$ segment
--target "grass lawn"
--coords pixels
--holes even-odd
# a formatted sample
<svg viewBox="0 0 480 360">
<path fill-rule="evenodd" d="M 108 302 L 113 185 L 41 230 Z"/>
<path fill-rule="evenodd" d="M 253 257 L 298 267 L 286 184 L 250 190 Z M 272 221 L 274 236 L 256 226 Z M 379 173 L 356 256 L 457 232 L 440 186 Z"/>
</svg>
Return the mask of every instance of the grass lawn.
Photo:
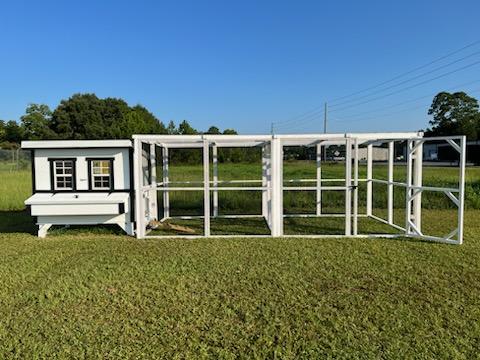
<svg viewBox="0 0 480 360">
<path fill-rule="evenodd" d="M 18 199 L 30 193 L 29 177 L 18 181 L 14 190 L 6 187 L 4 173 L 0 173 L 0 284 L 0 358 L 324 358 L 478 358 L 480 349 L 480 210 L 467 208 L 465 222 L 465 244 L 460 247 L 412 240 L 358 239 L 255 238 L 178 240 L 137 240 L 123 235 L 116 229 L 91 228 L 53 231 L 49 237 L 41 240 L 32 235 L 35 229 L 27 212 L 23 211 Z M 445 232 L 454 225 L 455 213 L 450 210 L 426 209 L 423 213 L 423 228 L 429 232 Z M 310 219 L 294 219 L 288 225 L 300 232 L 310 225 Z M 233 231 L 256 226 L 254 220 L 249 219 Z M 469 181 L 473 184 L 479 182 L 478 173 L 469 172 Z M 226 220 L 217 224 L 218 233 L 225 231 Z M 379 225 L 362 223 L 367 229 L 375 231 Z M 449 181 L 446 175 L 437 181 Z M 380 215 L 385 209 L 375 208 Z"/>
</svg>

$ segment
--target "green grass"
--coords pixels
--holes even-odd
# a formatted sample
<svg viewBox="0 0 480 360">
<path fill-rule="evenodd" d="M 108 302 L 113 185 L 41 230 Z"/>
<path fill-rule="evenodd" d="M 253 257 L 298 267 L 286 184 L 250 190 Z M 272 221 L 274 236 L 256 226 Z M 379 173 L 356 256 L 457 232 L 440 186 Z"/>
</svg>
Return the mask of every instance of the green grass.
<svg viewBox="0 0 480 360">
<path fill-rule="evenodd" d="M 480 210 L 466 210 L 464 246 L 452 246 L 405 239 L 351 239 L 263 238 L 164 240 L 138 240 L 125 236 L 116 228 L 92 228 L 56 229 L 45 240 L 34 237 L 35 227 L 22 205 L 30 190 L 30 176 L 28 172 L 10 175 L 0 171 L 0 358 L 259 358 L 413 358 L 464 359 L 477 358 L 480 351 Z M 286 219 L 286 233 L 307 233 L 321 229 L 332 233 L 343 232 L 343 219 L 296 219 Z M 455 223 L 455 211 L 426 208 L 422 213 L 423 229 L 429 233 L 446 234 Z M 229 233 L 262 233 L 266 227 L 257 219 L 244 219 L 234 222 L 228 219 L 212 219 L 212 232 L 220 235 Z M 223 199 L 223 212 L 238 204 L 257 210 L 258 203 L 239 194 L 233 199 Z M 448 183 L 454 177 L 448 172 L 430 168 L 424 175 L 432 181 Z M 251 165 L 220 167 L 224 178 L 250 173 Z M 310 210 L 311 199 L 291 196 L 290 211 Z M 360 218 L 359 231 L 386 232 L 384 225 Z M 177 174 L 189 180 L 200 173 L 187 166 Z M 478 169 L 468 169 L 468 184 L 479 183 Z M 384 205 L 378 201 L 373 213 L 385 216 Z M 201 231 L 201 220 L 182 222 Z M 402 223 L 404 215 L 400 207 L 395 212 L 395 221 Z M 302 164 L 297 170 L 310 174 L 311 164 Z M 332 198 L 325 203 L 335 209 L 336 200 Z M 187 198 L 175 202 L 187 208 Z M 332 178 L 339 168 L 332 165 Z M 435 199 L 426 199 L 430 204 L 438 204 Z"/>
<path fill-rule="evenodd" d="M 0 209 L 3 211 L 20 210 L 24 209 L 24 202 L 31 194 L 32 189 L 31 184 L 31 174 L 30 170 L 24 170 L 20 171 L 0 171 Z"/>
<path fill-rule="evenodd" d="M 464 246 L 450 246 L 417 241 L 374 239 L 263 239 L 137 240 L 124 236 L 91 233 L 57 234 L 41 240 L 24 233 L 1 234 L 0 273 L 0 351 L 4 358 L 50 358 L 55 357 L 94 358 L 318 358 L 328 356 L 338 358 L 476 358 L 480 350 L 480 287 L 478 283 L 480 268 L 479 211 L 468 211 L 466 221 L 466 240 Z"/>
</svg>

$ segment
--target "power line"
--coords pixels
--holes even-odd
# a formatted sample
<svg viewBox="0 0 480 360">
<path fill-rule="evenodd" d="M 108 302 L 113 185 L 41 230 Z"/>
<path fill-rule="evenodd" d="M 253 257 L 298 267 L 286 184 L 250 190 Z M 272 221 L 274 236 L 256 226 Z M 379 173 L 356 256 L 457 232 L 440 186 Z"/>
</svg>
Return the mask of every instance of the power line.
<svg viewBox="0 0 480 360">
<path fill-rule="evenodd" d="M 386 117 L 400 113 L 413 110 L 424 107 L 424 104 L 420 104 L 413 107 L 411 107 L 397 111 L 384 114 L 380 114 L 376 116 L 377 119 L 380 117 Z M 353 118 L 347 119 L 343 118 L 341 119 L 337 119 L 337 122 L 343 123 L 363 121 L 376 120 L 376 119 L 371 117 L 370 118 L 366 117 L 368 118 Z M 480 88 L 472 90 L 470 90 L 469 93 L 475 93 L 480 91 Z"/>
<path fill-rule="evenodd" d="M 448 72 L 426 80 L 412 85 L 386 94 L 381 96 L 375 97 L 374 98 L 357 103 L 343 107 L 339 109 L 334 109 L 330 112 L 340 111 L 368 103 L 374 101 L 399 93 L 430 82 L 463 70 L 479 64 L 480 60 L 477 61 Z"/>
<path fill-rule="evenodd" d="M 442 69 L 450 66 L 454 64 L 462 61 L 476 55 L 480 54 L 480 51 L 476 51 L 478 52 L 473 53 L 444 65 L 415 76 L 384 88 L 378 90 L 366 95 L 339 103 L 331 106 L 332 107 L 340 106 L 351 102 L 360 100 L 382 92 L 396 87 L 412 81 Z"/>
<path fill-rule="evenodd" d="M 365 112 L 357 113 L 356 116 L 369 114 L 387 110 L 393 108 L 413 102 L 428 98 L 435 96 L 439 92 L 434 92 L 436 93 L 432 93 L 397 103 Z M 303 126 L 307 125 L 315 120 L 321 119 L 321 114 L 299 121 L 294 124 L 290 124 L 280 125 L 281 130 L 297 128 Z M 480 78 L 475 80 L 453 86 L 445 89 L 444 91 L 452 91 L 456 89 L 460 89 L 466 86 L 474 84 L 480 82 Z M 368 120 L 372 118 L 363 118 L 359 119 L 355 117 L 349 117 L 345 118 L 343 115 L 341 119 L 333 119 L 330 117 L 331 120 L 342 122 L 347 122 L 350 120 L 354 121 L 363 119 Z M 376 116 L 387 116 L 382 114 Z M 467 92 L 473 92 L 477 90 L 475 90 Z"/>
<path fill-rule="evenodd" d="M 480 43 L 480 39 L 459 49 L 453 51 L 431 61 L 425 64 L 391 78 L 376 85 L 363 89 L 347 95 L 330 100 L 329 103 L 334 103 L 339 100 L 340 100 L 362 93 L 366 91 L 371 90 L 388 83 L 420 70 L 449 57 L 463 51 L 464 50 L 472 47 Z"/>
<path fill-rule="evenodd" d="M 436 93 L 430 93 L 427 95 L 425 95 L 393 104 L 383 107 L 368 111 L 361 112 L 355 114 L 356 116 L 374 113 L 380 111 L 386 110 L 412 102 L 431 97 L 435 96 L 439 92 L 434 92 Z M 476 83 L 480 82 L 480 79 L 476 79 L 478 80 L 475 80 L 460 84 L 447 88 L 443 91 L 451 91 L 457 89 Z"/>
<path fill-rule="evenodd" d="M 425 64 L 391 78 L 378 84 L 361 90 L 348 95 L 331 100 L 333 102 L 353 96 L 376 88 L 415 72 L 463 51 L 480 43 L 480 39 L 461 48 L 448 53 Z M 295 125 L 302 122 L 311 121 L 320 117 L 323 111 L 322 107 L 321 105 L 315 107 L 310 110 L 292 118 L 286 120 L 274 122 L 271 127 L 282 127 L 295 121 Z M 393 87 L 397 86 L 446 67 L 479 53 L 477 52 L 435 69 L 423 74 L 421 74 L 409 80 L 406 80 L 400 83 L 375 92 L 376 93 L 381 92 Z M 461 68 L 446 74 L 443 74 L 435 78 L 414 85 L 404 89 L 382 96 L 385 97 L 390 96 L 394 94 L 437 79 L 463 69 Z M 339 111 L 356 106 L 382 98 L 381 96 L 374 99 L 350 106 L 332 110 L 333 111 Z M 465 66 L 465 68 L 475 65 L 476 63 Z M 373 95 L 372 94 L 361 97 L 364 98 Z M 338 106 L 343 103 L 331 105 L 332 106 Z M 351 100 L 344 103 L 350 102 L 355 100 Z"/>
</svg>

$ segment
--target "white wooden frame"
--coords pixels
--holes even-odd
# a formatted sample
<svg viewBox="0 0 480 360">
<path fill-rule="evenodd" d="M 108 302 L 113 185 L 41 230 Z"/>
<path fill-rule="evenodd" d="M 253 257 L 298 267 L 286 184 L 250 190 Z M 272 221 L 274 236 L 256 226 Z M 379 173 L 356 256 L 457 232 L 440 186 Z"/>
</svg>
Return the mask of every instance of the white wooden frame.
<svg viewBox="0 0 480 360">
<path fill-rule="evenodd" d="M 253 217 L 263 217 L 271 231 L 271 235 L 247 235 L 254 236 L 296 237 L 296 235 L 284 235 L 284 218 L 293 216 L 304 217 L 315 217 L 336 216 L 345 217 L 345 237 L 385 237 L 406 236 L 449 243 L 461 244 L 463 240 L 463 219 L 465 164 L 465 137 L 424 138 L 421 132 L 401 133 L 273 135 L 134 135 L 134 167 L 136 234 L 137 238 L 241 237 L 246 235 L 212 235 L 210 229 L 210 217 L 232 218 Z M 170 219 L 169 191 L 202 191 L 204 196 L 204 210 L 202 216 L 186 216 L 174 217 L 182 219 L 204 218 L 204 234 L 192 236 L 178 235 L 149 235 L 146 228 L 149 219 L 156 218 L 156 195 L 158 191 L 163 192 L 164 211 L 160 221 Z M 460 154 L 459 169 L 459 187 L 454 189 L 422 187 L 422 146 L 425 141 L 444 140 L 451 144 Z M 443 191 L 458 207 L 458 229 L 442 238 L 424 235 L 421 231 L 421 191 Z M 262 179 L 220 181 L 218 177 L 218 147 L 254 147 L 262 148 Z M 203 150 L 203 181 L 184 181 L 180 187 L 169 181 L 168 170 L 168 161 L 169 149 L 181 149 L 196 148 Z M 314 146 L 316 150 L 316 179 L 288 179 L 285 186 L 283 176 L 283 150 L 285 146 Z M 218 215 L 218 191 L 262 191 L 262 210 L 260 215 Z M 321 161 L 322 148 L 334 144 L 345 144 L 345 179 L 322 179 Z M 316 208 L 314 214 L 283 214 L 283 192 L 289 190 L 316 191 Z M 151 154 L 159 146 L 162 151 L 162 182 L 157 182 L 152 173 L 152 182 L 144 186 L 141 167 L 142 161 L 142 143 L 150 144 Z M 407 183 L 395 182 L 393 178 L 394 146 L 396 141 L 407 141 Z M 388 150 L 388 180 L 373 179 L 373 145 L 387 142 Z M 326 214 L 322 212 L 321 201 L 323 191 L 345 191 L 345 214 Z M 406 190 L 406 204 L 407 216 L 405 228 L 393 223 L 393 186 L 403 186 Z M 358 234 L 358 217 L 369 217 L 389 225 L 398 230 L 399 234 Z M 372 213 L 373 196 L 372 183 L 383 183 L 387 185 L 387 219 L 382 219 Z M 367 175 L 365 179 L 359 179 L 359 149 L 361 145 L 367 147 Z M 366 182 L 367 201 L 365 213 L 358 213 L 358 188 L 359 182 Z M 334 186 L 322 185 L 331 181 L 344 181 L 344 186 Z M 336 235 L 323 234 L 321 235 L 298 235 L 302 237 L 340 237 Z M 230 185 L 237 183 L 251 183 L 260 185 L 246 187 Z M 150 156 L 150 167 L 154 172 L 155 156 Z M 211 162 L 213 167 L 213 179 L 209 179 Z M 301 183 L 301 186 L 287 184 L 290 182 Z M 212 149 L 212 157 L 210 162 L 210 149 Z M 315 186 L 308 186 L 309 181 Z M 458 192 L 458 198 L 453 194 Z"/>
</svg>

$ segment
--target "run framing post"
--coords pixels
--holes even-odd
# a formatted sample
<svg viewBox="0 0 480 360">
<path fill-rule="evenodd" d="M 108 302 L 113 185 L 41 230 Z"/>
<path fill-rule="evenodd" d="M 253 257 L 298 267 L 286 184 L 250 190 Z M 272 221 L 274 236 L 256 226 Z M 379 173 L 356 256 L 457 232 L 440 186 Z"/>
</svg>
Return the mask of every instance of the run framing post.
<svg viewBox="0 0 480 360">
<path fill-rule="evenodd" d="M 321 145 L 319 142 L 316 146 L 316 214 L 317 216 L 321 215 L 321 159 L 322 155 L 321 150 Z"/>
<path fill-rule="evenodd" d="M 154 187 L 148 192 L 148 197 L 149 211 L 150 219 L 158 220 L 157 194 L 157 186 L 156 163 L 156 144 L 151 142 L 150 147 L 150 166 L 151 172 L 150 185 Z"/>
<path fill-rule="evenodd" d="M 412 214 L 412 204 L 414 200 L 415 196 L 418 196 L 418 189 L 413 188 L 413 164 L 414 140 L 407 140 L 407 182 L 405 198 L 405 231 L 407 235 L 421 235 L 420 230 L 417 225 L 414 214 Z"/>
<path fill-rule="evenodd" d="M 366 187 L 367 185 L 366 194 L 366 210 L 367 216 L 371 216 L 372 214 L 372 202 L 373 198 L 372 193 L 373 181 L 372 183 L 373 169 L 373 144 L 368 144 L 367 147 L 367 179 Z"/>
<path fill-rule="evenodd" d="M 358 160 L 359 155 L 358 140 L 359 139 L 355 138 L 354 143 L 354 176 L 353 199 L 353 235 L 357 235 L 358 231 L 358 172 L 359 158 Z"/>
<path fill-rule="evenodd" d="M 460 140 L 460 145 L 461 153 L 460 151 L 459 172 L 459 192 L 458 197 L 459 195 L 458 224 L 458 233 L 457 238 L 460 245 L 463 243 L 463 237 L 464 215 L 465 181 L 466 152 L 466 137 L 462 136 Z"/>
<path fill-rule="evenodd" d="M 393 224 L 393 205 L 394 187 L 393 183 L 394 177 L 393 178 L 394 164 L 394 142 L 389 140 L 388 145 L 388 175 L 387 194 L 388 198 L 387 203 L 387 220 L 389 224 Z"/>
<path fill-rule="evenodd" d="M 204 236 L 210 236 L 210 192 L 209 155 L 209 144 L 208 140 L 203 140 L 203 158 L 204 186 Z"/>
<path fill-rule="evenodd" d="M 405 213 L 405 227 L 406 235 L 410 235 L 412 233 L 411 226 L 410 222 L 412 217 L 412 211 L 411 202 L 410 198 L 412 194 L 412 158 L 413 140 L 407 140 L 407 146 L 406 150 L 407 160 L 407 171 L 406 180 Z"/>
<path fill-rule="evenodd" d="M 267 158 L 268 160 L 267 145 L 265 144 L 263 145 L 262 146 L 262 187 L 264 188 L 262 191 L 262 215 L 266 220 L 268 223 L 268 190 L 266 189 L 268 185 L 267 172 Z"/>
<path fill-rule="evenodd" d="M 271 165 L 271 147 L 270 143 L 265 143 L 263 147 L 263 154 L 264 156 L 262 164 L 262 187 L 264 187 L 264 190 L 262 190 L 262 213 L 267 223 L 270 229 L 272 225 L 272 211 L 271 196 L 272 198 L 271 183 L 272 174 Z"/>
<path fill-rule="evenodd" d="M 351 139 L 347 137 L 346 141 L 346 145 L 345 156 L 346 160 L 345 171 L 345 235 L 350 237 L 351 233 L 351 188 L 352 158 L 351 149 L 352 151 Z"/>
<path fill-rule="evenodd" d="M 135 213 L 136 229 L 136 237 L 140 239 L 145 236 L 145 216 L 144 201 L 142 189 L 143 183 L 142 160 L 142 142 L 138 139 L 134 139 L 134 170 L 134 179 L 135 199 L 136 209 Z"/>
<path fill-rule="evenodd" d="M 415 141 L 415 145 L 416 149 L 414 152 L 413 175 L 413 185 L 417 187 L 422 187 L 423 154 L 423 141 L 422 140 L 418 141 Z M 413 220 L 415 225 L 420 232 L 421 230 L 421 215 L 422 199 L 422 195 L 421 191 L 417 190 L 419 192 L 413 200 Z"/>
<path fill-rule="evenodd" d="M 213 185 L 214 189 L 213 190 L 213 216 L 216 217 L 218 216 L 218 189 L 217 191 L 218 183 L 218 149 L 216 145 L 217 144 L 212 144 L 212 155 L 213 177 Z"/>
<path fill-rule="evenodd" d="M 272 137 L 271 144 L 271 186 L 271 207 L 272 218 L 271 235 L 277 237 L 283 235 L 283 146 L 280 138 Z"/>
<path fill-rule="evenodd" d="M 162 149 L 162 161 L 163 183 L 163 187 L 168 189 L 169 185 L 169 154 L 167 146 L 163 146 Z M 165 190 L 164 192 L 163 190 L 163 218 L 166 219 L 170 217 L 170 208 L 169 195 L 169 191 Z"/>
</svg>

